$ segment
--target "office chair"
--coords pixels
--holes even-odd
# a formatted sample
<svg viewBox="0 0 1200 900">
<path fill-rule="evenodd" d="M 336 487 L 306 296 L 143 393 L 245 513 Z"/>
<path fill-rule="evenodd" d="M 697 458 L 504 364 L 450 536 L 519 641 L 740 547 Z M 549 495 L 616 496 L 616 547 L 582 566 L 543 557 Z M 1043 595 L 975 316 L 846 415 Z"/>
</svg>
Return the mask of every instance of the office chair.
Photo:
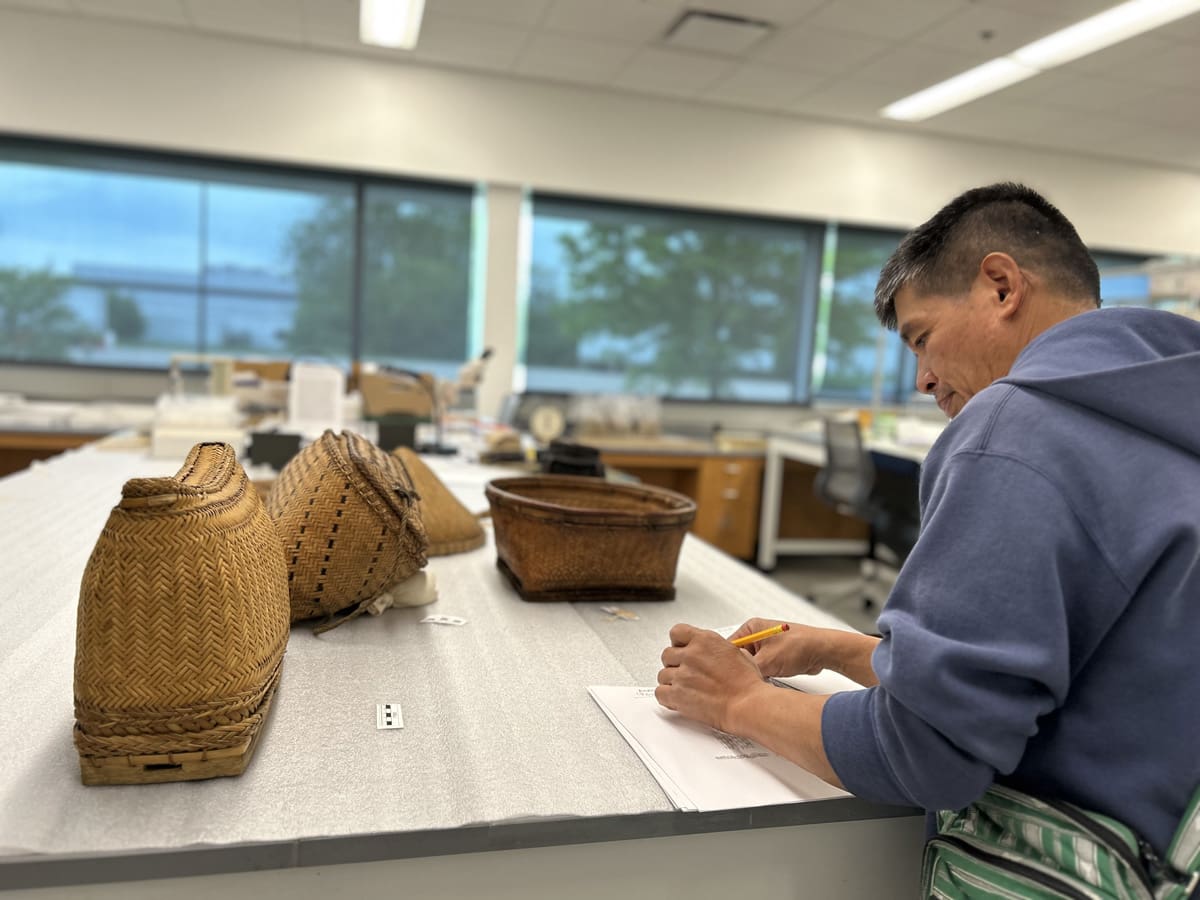
<svg viewBox="0 0 1200 900">
<path fill-rule="evenodd" d="M 840 513 L 862 519 L 868 524 L 868 547 L 861 564 L 862 578 L 852 589 L 812 598 L 819 603 L 861 595 L 864 610 L 873 608 L 878 600 L 885 597 L 890 584 L 884 577 L 887 569 L 900 569 L 919 534 L 918 464 L 890 457 L 874 456 L 864 446 L 858 420 L 826 419 L 824 423 L 826 462 L 815 479 L 815 489 L 819 498 Z"/>
</svg>

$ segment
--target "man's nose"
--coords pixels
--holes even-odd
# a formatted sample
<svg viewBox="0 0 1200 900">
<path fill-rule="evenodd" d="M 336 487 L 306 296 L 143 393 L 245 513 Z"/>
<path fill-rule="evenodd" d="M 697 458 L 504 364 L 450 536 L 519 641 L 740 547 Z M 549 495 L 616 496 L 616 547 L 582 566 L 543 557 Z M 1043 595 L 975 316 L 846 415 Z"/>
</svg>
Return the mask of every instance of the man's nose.
<svg viewBox="0 0 1200 900">
<path fill-rule="evenodd" d="M 938 383 L 938 379 L 930 369 L 919 367 L 916 380 L 916 389 L 920 392 L 926 394 L 934 394 Z"/>
</svg>

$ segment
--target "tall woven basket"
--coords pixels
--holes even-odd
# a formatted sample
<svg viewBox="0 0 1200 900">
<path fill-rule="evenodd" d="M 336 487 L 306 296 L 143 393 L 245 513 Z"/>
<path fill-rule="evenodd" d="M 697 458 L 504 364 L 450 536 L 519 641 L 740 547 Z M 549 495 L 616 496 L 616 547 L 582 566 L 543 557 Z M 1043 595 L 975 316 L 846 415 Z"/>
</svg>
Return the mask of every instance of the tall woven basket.
<svg viewBox="0 0 1200 900">
<path fill-rule="evenodd" d="M 280 539 L 229 444 L 196 444 L 175 477 L 128 480 L 95 546 L 83 576 L 78 610 L 75 667 L 75 740 L 84 784 L 130 784 L 199 779 L 240 774 L 248 764 L 278 683 L 289 630 L 286 568 Z"/>
<path fill-rule="evenodd" d="M 315 630 L 323 632 L 361 614 L 379 594 L 426 566 L 428 543 L 412 478 L 401 461 L 354 432 L 327 432 L 299 453 L 283 468 L 268 497 L 267 507 L 284 545 L 292 621 L 324 619 Z"/>
</svg>

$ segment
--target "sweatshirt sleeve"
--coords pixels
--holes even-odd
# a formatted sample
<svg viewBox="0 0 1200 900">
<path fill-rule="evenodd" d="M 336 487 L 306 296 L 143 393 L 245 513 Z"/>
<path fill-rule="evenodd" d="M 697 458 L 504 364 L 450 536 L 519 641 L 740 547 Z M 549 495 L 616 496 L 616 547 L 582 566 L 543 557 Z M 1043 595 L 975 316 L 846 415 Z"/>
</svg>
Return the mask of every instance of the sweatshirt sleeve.
<svg viewBox="0 0 1200 900">
<path fill-rule="evenodd" d="M 1054 485 L 1035 469 L 1017 458 L 962 450 L 939 467 L 927 496 L 921 537 L 904 566 L 878 623 L 883 638 L 872 659 L 880 685 L 871 689 L 834 695 L 823 708 L 822 733 L 827 756 L 846 788 L 864 799 L 936 809 L 959 809 L 981 796 L 997 775 L 1014 771 L 1042 717 L 1062 704 L 1070 687 L 1071 595 L 1102 601 L 1113 596 L 1113 581 L 1086 528 Z"/>
</svg>

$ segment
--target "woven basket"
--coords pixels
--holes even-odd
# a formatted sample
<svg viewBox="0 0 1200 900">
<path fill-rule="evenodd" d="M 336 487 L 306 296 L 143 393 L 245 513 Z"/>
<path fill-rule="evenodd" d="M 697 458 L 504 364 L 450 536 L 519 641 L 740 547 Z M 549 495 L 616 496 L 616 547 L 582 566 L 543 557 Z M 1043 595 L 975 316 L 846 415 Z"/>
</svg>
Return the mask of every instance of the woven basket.
<svg viewBox="0 0 1200 900">
<path fill-rule="evenodd" d="M 240 774 L 248 762 L 278 682 L 289 629 L 286 571 L 281 543 L 258 497 L 228 444 L 198 444 L 174 478 L 136 478 L 125 483 L 120 503 L 112 511 L 84 571 L 78 610 L 75 667 L 75 740 L 84 784 L 141 783 L 197 779 Z"/>
<path fill-rule="evenodd" d="M 696 503 L 681 494 L 655 487 L 612 483 L 589 477 L 544 475 L 493 480 L 486 488 L 494 525 L 499 567 L 525 600 L 670 600 L 675 596 L 674 581 L 681 543 L 696 513 Z"/>
<path fill-rule="evenodd" d="M 477 518 L 468 510 L 414 451 L 406 447 L 399 447 L 392 451 L 401 461 L 412 478 L 420 501 L 420 513 L 429 541 L 429 556 L 450 555 L 474 550 L 485 543 L 485 534 Z"/>
<path fill-rule="evenodd" d="M 375 597 L 425 566 L 428 543 L 419 513 L 413 481 L 400 459 L 387 453 L 356 433 L 327 431 L 284 466 L 270 493 L 266 505 L 284 545 L 292 620 L 325 619 L 315 630 L 320 633 L 360 615 Z"/>
</svg>

